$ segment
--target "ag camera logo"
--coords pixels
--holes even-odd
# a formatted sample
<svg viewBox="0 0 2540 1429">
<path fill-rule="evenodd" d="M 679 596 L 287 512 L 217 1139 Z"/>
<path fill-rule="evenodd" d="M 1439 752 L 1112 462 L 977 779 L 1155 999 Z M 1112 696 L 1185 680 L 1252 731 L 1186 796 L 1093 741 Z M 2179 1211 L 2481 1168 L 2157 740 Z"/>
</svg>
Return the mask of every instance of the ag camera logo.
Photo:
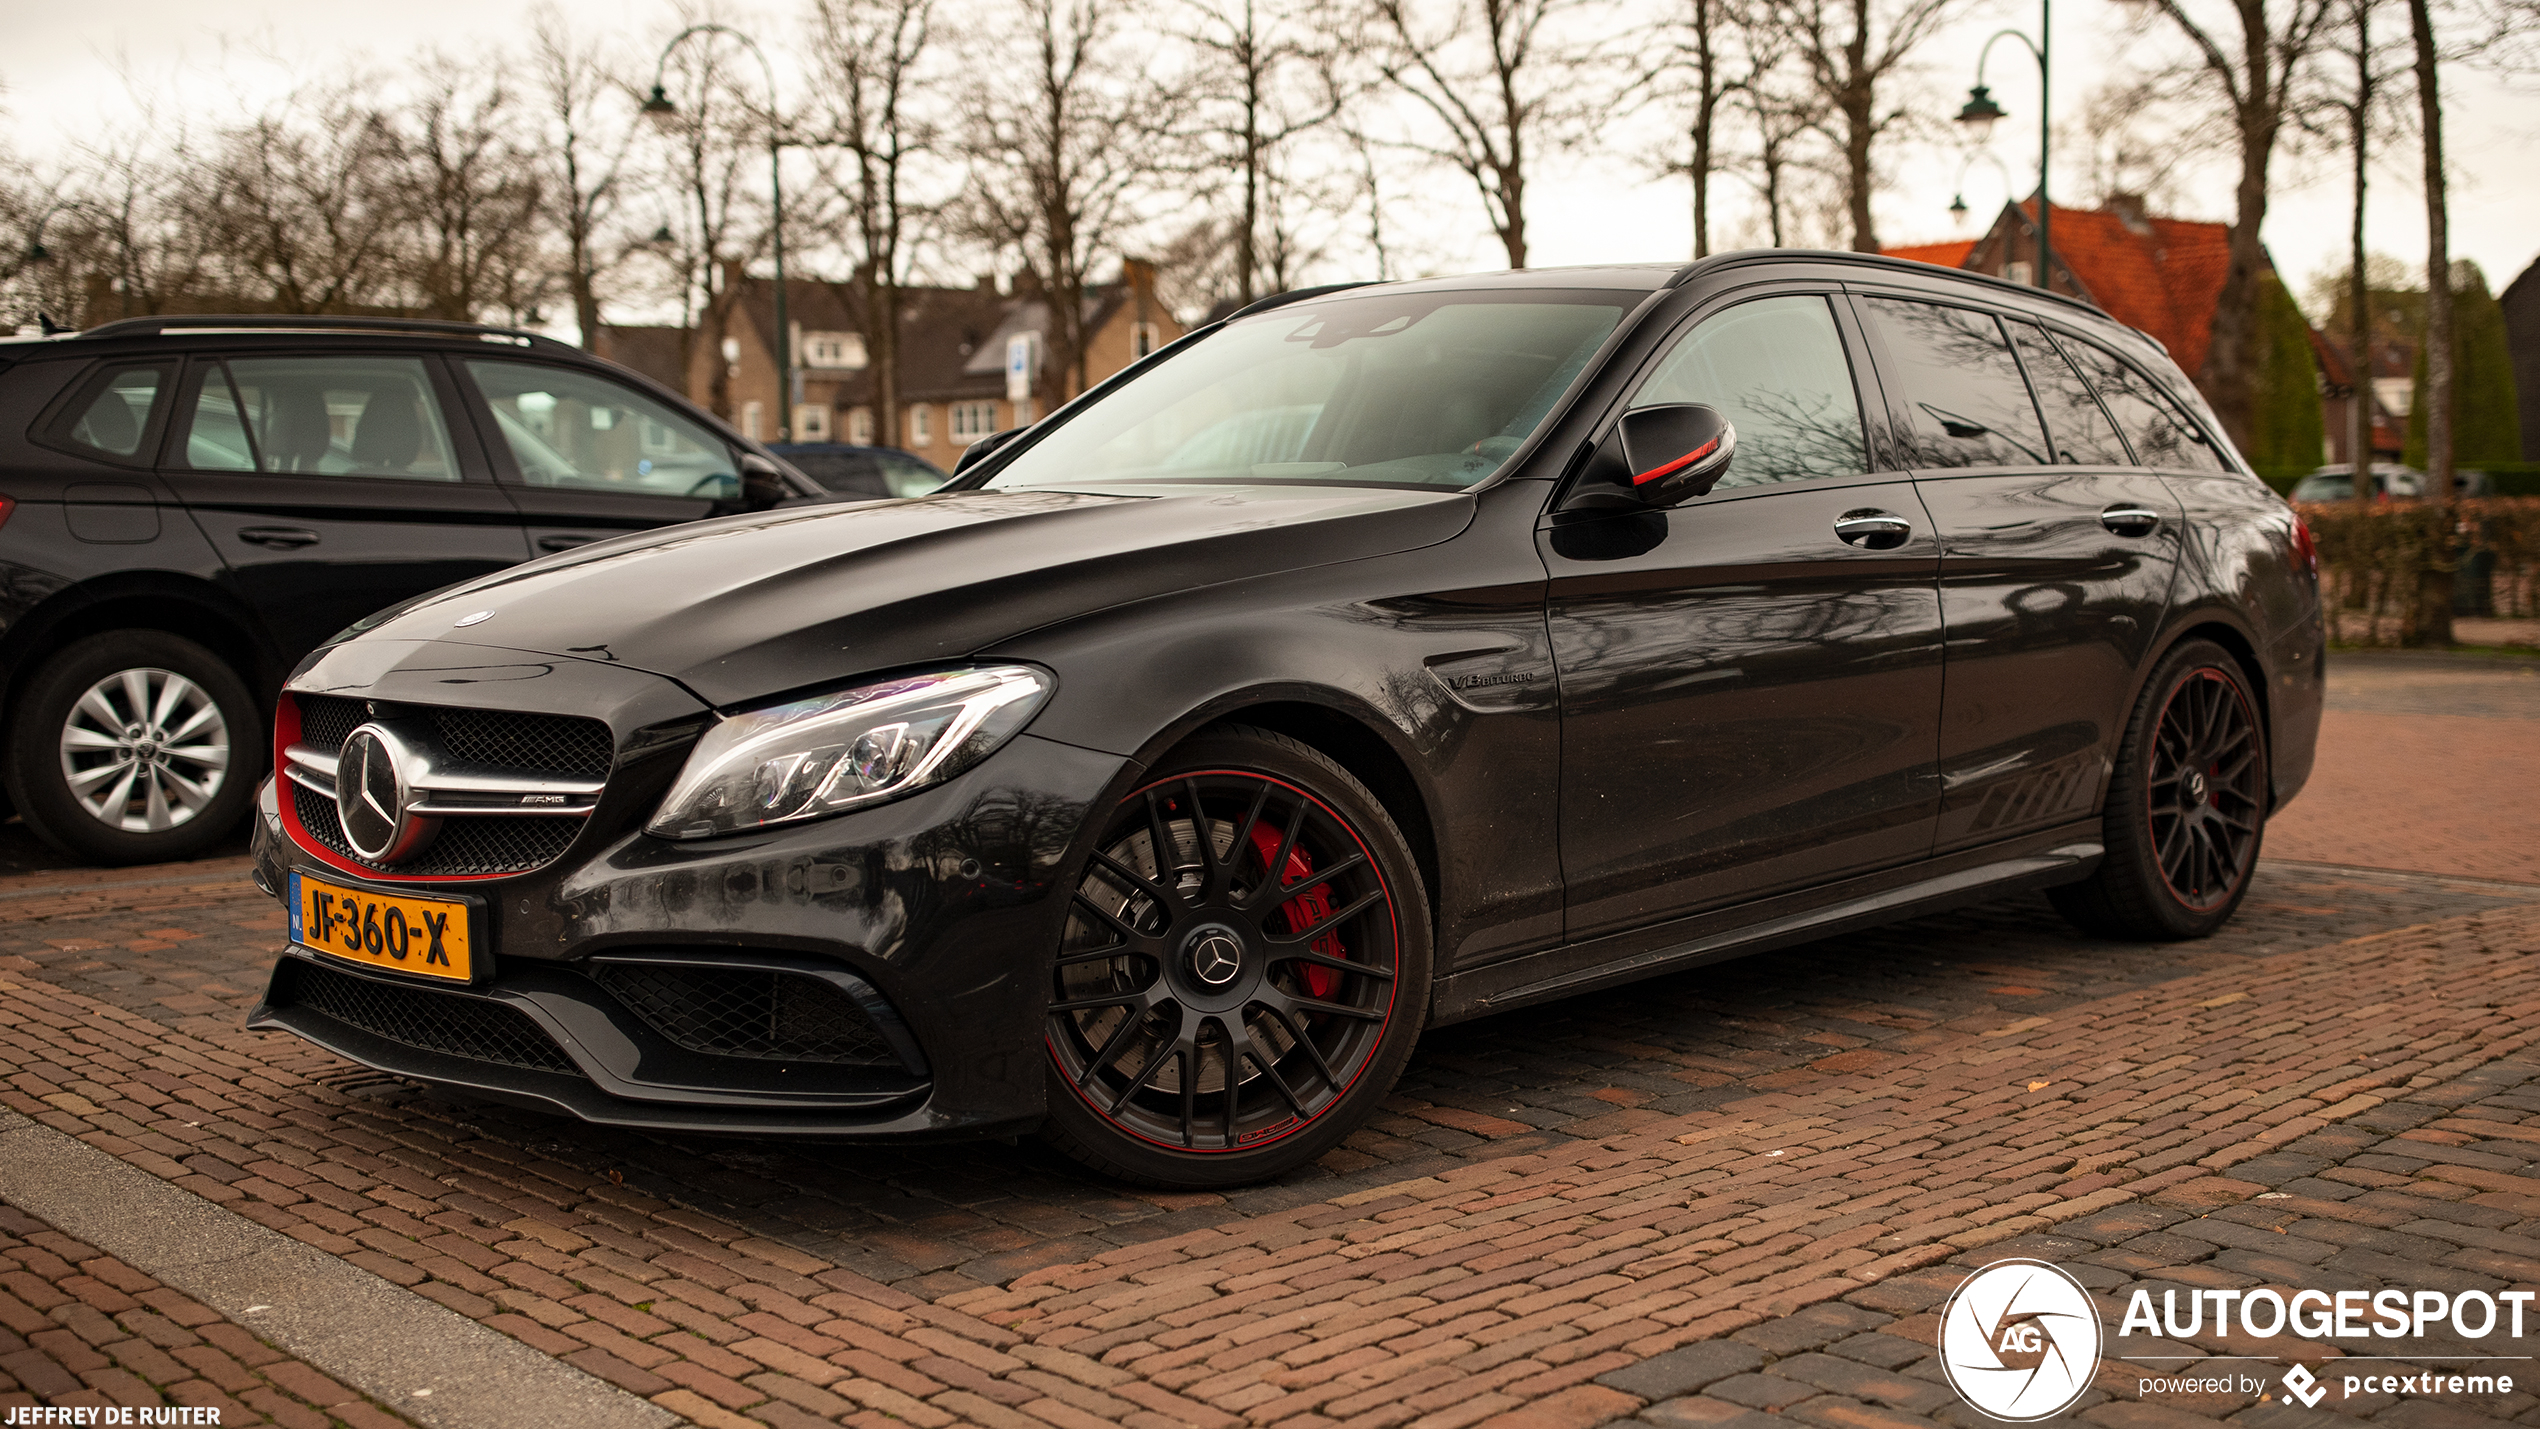
<svg viewBox="0 0 2540 1429">
<path fill-rule="evenodd" d="M 2089 1388 L 2102 1351 L 2099 1315 L 2081 1284 L 2060 1268 L 2036 1260 L 2012 1259 L 1988 1265 L 1961 1284 L 1945 1308 L 1940 1337 L 1941 1361 L 1950 1384 L 1974 1408 L 1994 1419 L 2028 1423 L 2064 1412 Z"/>
</svg>

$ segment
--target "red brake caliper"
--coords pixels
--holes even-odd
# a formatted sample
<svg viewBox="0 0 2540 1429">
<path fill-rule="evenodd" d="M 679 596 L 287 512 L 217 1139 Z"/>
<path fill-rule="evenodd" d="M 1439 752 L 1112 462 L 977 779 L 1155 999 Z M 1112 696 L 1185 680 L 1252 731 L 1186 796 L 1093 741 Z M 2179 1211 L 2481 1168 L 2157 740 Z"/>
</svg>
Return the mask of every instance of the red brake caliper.
<svg viewBox="0 0 2540 1429">
<path fill-rule="evenodd" d="M 1330 915 L 1332 908 L 1329 883 L 1318 883 L 1302 891 L 1281 906 L 1288 931 L 1294 932 Z M 1338 969 L 1309 964 L 1303 968 L 1303 980 L 1308 993 L 1317 999 L 1330 997 L 1339 987 L 1341 973 Z M 1311 860 L 1302 848 L 1292 849 L 1279 881 L 1283 887 L 1308 877 L 1312 871 Z M 1280 838 L 1257 822 L 1249 832 L 1256 851 L 1266 867 L 1277 854 Z M 1309 946 L 1313 952 L 1338 960 L 1347 958 L 1335 930 L 1316 938 Z"/>
</svg>

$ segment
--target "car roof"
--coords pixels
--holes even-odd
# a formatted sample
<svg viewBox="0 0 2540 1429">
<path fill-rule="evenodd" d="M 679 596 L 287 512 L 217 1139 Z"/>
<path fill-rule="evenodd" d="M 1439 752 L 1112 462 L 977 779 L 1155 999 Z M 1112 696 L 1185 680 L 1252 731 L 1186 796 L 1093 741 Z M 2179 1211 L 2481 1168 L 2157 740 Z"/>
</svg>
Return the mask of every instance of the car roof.
<svg viewBox="0 0 2540 1429">
<path fill-rule="evenodd" d="M 442 346 L 484 345 L 592 360 L 583 350 L 545 335 L 512 328 L 424 319 L 260 314 L 189 314 L 122 319 L 71 333 L 10 338 L 0 349 L 0 355 L 21 358 L 47 352 L 86 356 L 101 350 L 116 352 L 159 349 L 170 346 L 304 344 L 313 339 L 374 343 L 382 340 L 416 342 Z"/>
</svg>

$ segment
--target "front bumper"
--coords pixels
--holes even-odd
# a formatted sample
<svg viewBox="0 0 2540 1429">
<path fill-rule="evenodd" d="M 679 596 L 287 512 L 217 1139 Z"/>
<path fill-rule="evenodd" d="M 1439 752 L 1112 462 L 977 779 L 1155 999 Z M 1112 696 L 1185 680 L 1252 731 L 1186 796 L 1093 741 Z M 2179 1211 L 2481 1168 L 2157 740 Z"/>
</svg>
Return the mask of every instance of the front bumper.
<svg viewBox="0 0 2540 1429">
<path fill-rule="evenodd" d="M 425 983 L 294 947 L 282 956 L 248 1027 L 290 1032 L 368 1067 L 601 1123 L 657 1130 L 858 1139 L 951 1138 L 1015 1133 L 1038 1122 L 1044 1097 L 1042 1010 L 1047 959 L 1065 917 L 1069 854 L 1087 815 L 1127 771 L 1127 760 L 1025 735 L 951 782 L 877 808 L 762 833 L 688 842 L 653 839 L 638 828 L 648 803 L 603 811 L 555 864 L 517 877 L 469 882 L 463 892 L 484 899 L 484 970 L 470 986 Z M 625 997 L 617 977 L 636 966 L 811 992 L 863 1016 L 859 1060 L 807 1060 L 763 1039 L 743 1053 L 660 1006 Z M 257 882 L 288 897 L 291 872 L 427 897 L 460 890 L 381 877 L 353 881 L 290 842 L 270 785 L 260 799 L 254 849 Z M 766 1015 L 786 1020 L 781 990 Z"/>
</svg>

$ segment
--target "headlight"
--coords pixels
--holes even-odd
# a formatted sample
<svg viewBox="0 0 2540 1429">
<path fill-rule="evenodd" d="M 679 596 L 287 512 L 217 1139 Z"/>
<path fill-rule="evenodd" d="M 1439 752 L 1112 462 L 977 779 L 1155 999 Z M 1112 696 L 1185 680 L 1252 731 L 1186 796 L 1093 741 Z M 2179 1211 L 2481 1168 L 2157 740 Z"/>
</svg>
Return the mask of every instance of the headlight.
<svg viewBox="0 0 2540 1429">
<path fill-rule="evenodd" d="M 1001 666 L 932 672 L 849 689 L 731 716 L 707 730 L 646 830 L 656 837 L 679 839 L 703 837 L 832 814 L 888 800 L 944 780 L 979 762 L 1025 726 L 1053 688 L 1051 677 L 1027 666 Z"/>
</svg>

